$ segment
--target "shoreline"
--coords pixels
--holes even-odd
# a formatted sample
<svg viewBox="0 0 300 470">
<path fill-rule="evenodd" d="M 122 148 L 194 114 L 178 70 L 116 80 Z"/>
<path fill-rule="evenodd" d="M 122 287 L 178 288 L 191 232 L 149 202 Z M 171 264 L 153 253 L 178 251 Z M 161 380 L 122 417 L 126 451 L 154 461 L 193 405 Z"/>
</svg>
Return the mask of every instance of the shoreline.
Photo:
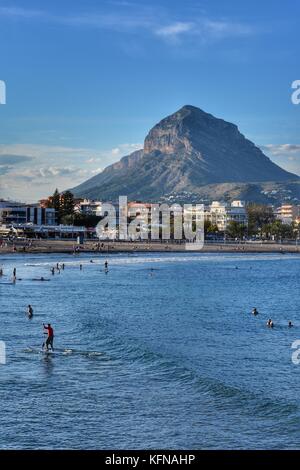
<svg viewBox="0 0 300 470">
<path fill-rule="evenodd" d="M 55 253 L 66 254 L 74 254 L 74 247 L 78 248 L 75 254 L 86 253 L 94 254 L 125 253 L 151 253 L 160 252 L 182 253 L 186 252 L 221 253 L 263 253 L 300 254 L 300 245 L 262 242 L 256 243 L 208 243 L 204 245 L 202 249 L 191 250 L 186 248 L 185 244 L 148 242 L 150 243 L 136 242 L 122 242 L 114 241 L 101 243 L 100 248 L 98 243 L 94 241 L 88 241 L 81 245 L 75 244 L 73 240 L 32 240 L 32 246 L 28 246 L 28 243 L 18 242 L 14 245 L 4 246 L 0 247 L 0 258 L 2 254 L 51 254 Z"/>
</svg>

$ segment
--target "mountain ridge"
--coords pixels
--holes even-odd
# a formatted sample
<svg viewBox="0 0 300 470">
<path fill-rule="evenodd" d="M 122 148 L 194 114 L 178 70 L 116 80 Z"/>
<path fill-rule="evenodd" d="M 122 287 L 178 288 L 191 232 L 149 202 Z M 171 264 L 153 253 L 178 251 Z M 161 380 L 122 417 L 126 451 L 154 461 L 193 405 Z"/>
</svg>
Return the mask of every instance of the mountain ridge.
<svg viewBox="0 0 300 470">
<path fill-rule="evenodd" d="M 275 164 L 252 142 L 241 133 L 236 125 L 214 116 L 192 105 L 187 105 L 163 119 L 152 128 L 147 135 L 144 142 L 144 148 L 124 157 L 119 161 L 105 168 L 102 172 L 73 189 L 74 195 L 105 200 L 115 200 L 120 195 L 127 195 L 130 199 L 149 200 L 156 200 L 171 192 L 189 191 L 195 193 L 203 194 L 203 190 L 206 186 L 236 183 L 241 185 L 248 184 L 261 184 L 269 182 L 286 183 L 300 181 L 299 176 L 288 172 Z"/>
</svg>

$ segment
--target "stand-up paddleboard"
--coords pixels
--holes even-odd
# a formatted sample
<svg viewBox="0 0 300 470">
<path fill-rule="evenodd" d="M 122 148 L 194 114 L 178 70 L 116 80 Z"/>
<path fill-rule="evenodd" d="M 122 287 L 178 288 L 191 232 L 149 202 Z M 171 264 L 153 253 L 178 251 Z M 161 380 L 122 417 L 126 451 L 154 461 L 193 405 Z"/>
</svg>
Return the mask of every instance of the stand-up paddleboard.
<svg viewBox="0 0 300 470">
<path fill-rule="evenodd" d="M 103 353 L 98 351 L 81 351 L 68 348 L 63 349 L 61 348 L 55 348 L 53 352 L 51 349 L 47 350 L 43 348 L 39 348 L 29 347 L 22 351 L 28 353 L 38 354 L 53 355 L 79 355 L 88 357 L 101 356 L 103 355 Z"/>
</svg>

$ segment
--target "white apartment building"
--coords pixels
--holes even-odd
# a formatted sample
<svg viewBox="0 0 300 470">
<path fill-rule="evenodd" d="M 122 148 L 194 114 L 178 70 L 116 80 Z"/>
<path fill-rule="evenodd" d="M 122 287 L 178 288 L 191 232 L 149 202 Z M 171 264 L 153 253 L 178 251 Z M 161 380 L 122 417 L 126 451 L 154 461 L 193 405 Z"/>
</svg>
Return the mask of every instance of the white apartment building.
<svg viewBox="0 0 300 470">
<path fill-rule="evenodd" d="M 293 205 L 289 204 L 283 204 L 275 211 L 276 217 L 279 220 L 284 224 L 291 224 L 299 219 L 300 215 L 300 206 Z"/>
<path fill-rule="evenodd" d="M 205 220 L 207 220 L 212 224 L 216 225 L 220 231 L 225 231 L 228 223 L 234 221 L 238 223 L 243 225 L 247 225 L 248 221 L 246 208 L 244 202 L 239 200 L 234 200 L 231 204 L 213 201 L 211 205 L 206 207 L 205 212 Z"/>
<path fill-rule="evenodd" d="M 78 202 L 75 206 L 75 211 L 86 215 L 90 215 L 101 216 L 102 201 L 95 201 L 87 199 L 83 199 L 85 200 Z"/>
</svg>

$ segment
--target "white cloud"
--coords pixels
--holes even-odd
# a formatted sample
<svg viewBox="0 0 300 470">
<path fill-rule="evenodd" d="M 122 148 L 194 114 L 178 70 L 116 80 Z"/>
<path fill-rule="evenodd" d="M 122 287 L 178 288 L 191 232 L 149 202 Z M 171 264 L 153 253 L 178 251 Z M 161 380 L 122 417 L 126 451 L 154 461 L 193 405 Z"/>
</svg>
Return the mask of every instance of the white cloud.
<svg viewBox="0 0 300 470">
<path fill-rule="evenodd" d="M 18 144 L 6 145 L 0 144 L 0 198 L 8 197 L 33 202 L 52 193 L 56 187 L 62 190 L 72 187 L 103 171 L 106 166 L 118 160 L 123 156 L 141 148 L 143 144 L 131 143 L 123 143 L 114 148 L 105 150 L 85 148 L 79 148 L 30 144 Z M 27 190 L 30 184 L 30 191 Z"/>
<path fill-rule="evenodd" d="M 274 162 L 282 167 L 288 171 L 300 175 L 300 144 L 269 144 L 267 145 L 261 146 L 262 151 L 270 157 Z"/>
<path fill-rule="evenodd" d="M 143 148 L 143 144 L 139 143 L 134 143 L 130 144 L 128 143 L 124 143 L 126 144 L 121 144 L 117 147 L 112 149 L 110 153 L 114 156 L 123 156 L 129 153 L 131 153 L 137 150 L 139 150 Z"/>
<path fill-rule="evenodd" d="M 101 168 L 95 168 L 97 169 L 92 170 L 92 174 L 95 175 L 100 173 L 104 170 Z"/>
<path fill-rule="evenodd" d="M 254 33 L 254 28 L 247 24 L 227 19 L 209 18 L 203 15 L 193 17 L 187 14 L 183 17 L 179 18 L 172 14 L 172 10 L 160 7 L 154 7 L 132 3 L 124 4 L 125 8 L 121 8 L 111 3 L 110 10 L 98 8 L 93 11 L 88 11 L 77 14 L 75 11 L 64 16 L 55 15 L 46 10 L 32 10 L 25 8 L 4 7 L 0 8 L 0 18 L 25 20 L 28 19 L 41 21 L 42 20 L 72 27 L 85 28 L 92 28 L 123 33 L 134 33 L 143 32 L 152 35 L 165 41 L 170 44 L 176 45 L 184 38 L 194 38 L 197 43 L 201 40 L 202 45 L 211 40 L 221 40 L 229 37 L 244 36 L 250 35 Z"/>
<path fill-rule="evenodd" d="M 176 22 L 169 25 L 160 28 L 155 31 L 158 36 L 169 37 L 173 38 L 178 36 L 179 35 L 190 31 L 194 29 L 194 24 L 192 23 L 186 22 L 188 23 L 182 22 Z"/>
<path fill-rule="evenodd" d="M 289 155 L 291 154 L 300 155 L 300 144 L 280 144 L 276 145 L 272 144 L 267 144 L 269 145 L 262 146 L 261 148 L 266 151 L 270 152 L 271 154 L 275 156 L 280 155 Z"/>
<path fill-rule="evenodd" d="M 120 149 L 118 148 L 113 148 L 111 152 L 112 152 L 113 155 L 119 155 L 120 153 Z"/>
</svg>

